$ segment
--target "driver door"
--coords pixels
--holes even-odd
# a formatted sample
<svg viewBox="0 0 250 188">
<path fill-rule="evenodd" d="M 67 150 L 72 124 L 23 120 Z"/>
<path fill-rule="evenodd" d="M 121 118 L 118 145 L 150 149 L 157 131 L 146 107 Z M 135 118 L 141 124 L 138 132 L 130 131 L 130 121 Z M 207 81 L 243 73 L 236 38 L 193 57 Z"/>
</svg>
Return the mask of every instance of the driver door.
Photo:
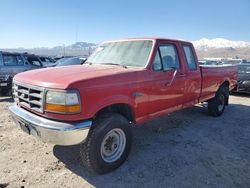
<svg viewBox="0 0 250 188">
<path fill-rule="evenodd" d="M 185 75 L 183 72 L 183 68 L 181 65 L 176 45 L 173 43 L 161 43 L 158 47 L 153 64 L 152 78 L 152 82 L 150 94 L 149 99 L 150 112 L 150 116 L 157 116 L 163 113 L 168 113 L 182 108 L 184 97 L 185 84 L 184 79 L 185 81 Z"/>
</svg>

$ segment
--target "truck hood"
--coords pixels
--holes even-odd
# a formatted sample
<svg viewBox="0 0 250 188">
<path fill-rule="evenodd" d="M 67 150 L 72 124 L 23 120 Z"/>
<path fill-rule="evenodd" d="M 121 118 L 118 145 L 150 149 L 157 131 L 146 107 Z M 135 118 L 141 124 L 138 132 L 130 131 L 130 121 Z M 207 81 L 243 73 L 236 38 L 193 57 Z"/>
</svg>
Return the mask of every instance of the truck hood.
<svg viewBox="0 0 250 188">
<path fill-rule="evenodd" d="M 127 72 L 132 72 L 136 70 L 132 68 L 125 68 L 120 66 L 106 65 L 90 65 L 86 64 L 84 65 L 78 65 L 58 67 L 46 68 L 23 72 L 18 74 L 14 77 L 14 81 L 43 87 L 48 88 L 60 89 L 64 89 L 68 88 L 73 84 L 77 82 L 91 79 L 102 78 L 106 76 L 110 76 L 119 74 L 123 74 Z"/>
</svg>

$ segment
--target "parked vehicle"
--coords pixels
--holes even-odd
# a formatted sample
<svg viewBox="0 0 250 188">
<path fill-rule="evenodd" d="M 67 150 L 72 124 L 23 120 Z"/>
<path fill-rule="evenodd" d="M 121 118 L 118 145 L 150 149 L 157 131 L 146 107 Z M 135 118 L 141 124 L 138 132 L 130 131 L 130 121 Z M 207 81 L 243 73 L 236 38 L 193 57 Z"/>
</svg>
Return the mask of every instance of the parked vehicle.
<svg viewBox="0 0 250 188">
<path fill-rule="evenodd" d="M 244 62 L 245 61 L 241 59 L 237 59 L 229 58 L 228 59 L 224 59 L 223 62 L 223 64 L 228 64 L 231 65 L 229 64 L 233 65 L 237 65 Z"/>
<path fill-rule="evenodd" d="M 45 56 L 39 56 L 40 61 L 42 62 L 43 66 L 52 65 L 55 63 L 55 60 L 49 57 Z"/>
<path fill-rule="evenodd" d="M 56 57 L 52 58 L 55 60 L 53 61 L 57 61 L 64 58 L 69 58 L 74 56 L 61 56 L 60 57 Z"/>
<path fill-rule="evenodd" d="M 242 63 L 238 65 L 238 78 L 237 85 L 234 89 L 233 91 L 236 92 L 250 93 L 250 63 Z"/>
<path fill-rule="evenodd" d="M 43 67 L 43 63 L 42 62 L 38 56 L 33 54 L 23 53 L 25 54 L 23 54 L 27 62 L 32 65 L 40 67 Z"/>
<path fill-rule="evenodd" d="M 34 69 L 41 68 L 41 67 L 40 63 L 39 65 L 34 64 L 32 61 L 27 61 L 25 56 L 28 54 L 13 53 L 5 52 L 0 52 L 0 92 L 5 95 L 8 94 L 10 94 L 12 83 L 12 78 L 13 78 L 15 74 L 25 71 Z"/>
<path fill-rule="evenodd" d="M 143 39 L 131 39 L 106 42 L 100 45 L 84 64 L 67 67 L 50 68 L 22 73 L 15 76 L 13 89 L 15 98 L 15 103 L 10 110 L 19 127 L 26 132 L 39 138 L 45 142 L 49 142 L 59 145 L 69 145 L 80 144 L 80 154 L 83 162 L 87 169 L 96 173 L 105 173 L 113 170 L 121 165 L 128 156 L 132 142 L 131 126 L 140 125 L 152 119 L 193 105 L 200 102 L 208 102 L 208 112 L 213 116 L 220 116 L 224 111 L 226 105 L 228 105 L 229 91 L 235 87 L 237 80 L 237 66 L 199 66 L 193 45 L 189 42 L 157 38 L 145 38 Z"/>
<path fill-rule="evenodd" d="M 63 58 L 64 57 L 55 57 L 53 58 L 55 62 L 56 61 L 57 61 Z"/>
<path fill-rule="evenodd" d="M 204 60 L 200 60 L 198 61 L 199 65 L 205 65 L 206 63 L 206 61 Z"/>
<path fill-rule="evenodd" d="M 49 67 L 64 66 L 75 65 L 79 65 L 83 64 L 86 60 L 88 58 L 84 57 L 70 57 L 68 58 L 64 58 L 60 59 L 53 64 L 48 65 L 45 67 Z"/>
<path fill-rule="evenodd" d="M 224 64 L 220 61 L 212 60 L 202 60 L 198 62 L 200 63 L 198 64 L 203 65 L 210 65 L 208 66 L 213 65 L 220 65 Z"/>
</svg>

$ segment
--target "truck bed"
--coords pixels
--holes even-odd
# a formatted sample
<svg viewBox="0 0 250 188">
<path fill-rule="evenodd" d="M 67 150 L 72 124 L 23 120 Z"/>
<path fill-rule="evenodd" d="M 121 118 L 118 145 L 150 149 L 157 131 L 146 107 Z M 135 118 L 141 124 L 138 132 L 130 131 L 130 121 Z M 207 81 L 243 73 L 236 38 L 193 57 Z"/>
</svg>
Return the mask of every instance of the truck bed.
<svg viewBox="0 0 250 188">
<path fill-rule="evenodd" d="M 221 84 L 222 83 L 227 80 L 229 85 L 229 89 L 230 91 L 236 86 L 237 82 L 238 73 L 237 65 L 201 65 L 200 67 L 202 78 L 202 80 L 201 85 L 202 83 L 201 89 L 200 102 L 206 101 L 207 100 L 213 97 Z"/>
</svg>

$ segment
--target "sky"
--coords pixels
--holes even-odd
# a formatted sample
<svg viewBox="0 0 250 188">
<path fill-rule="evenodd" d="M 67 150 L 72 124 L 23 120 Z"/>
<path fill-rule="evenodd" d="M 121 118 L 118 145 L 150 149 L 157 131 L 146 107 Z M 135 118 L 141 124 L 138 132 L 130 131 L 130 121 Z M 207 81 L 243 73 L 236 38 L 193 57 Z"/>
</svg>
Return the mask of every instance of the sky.
<svg viewBox="0 0 250 188">
<path fill-rule="evenodd" d="M 205 1 L 199 0 L 107 0 L 86 0 L 0 0 L 0 48 L 12 48 L 23 47 L 27 48 L 40 47 L 52 47 L 60 45 L 67 45 L 82 41 L 97 43 L 107 40 L 135 37 L 140 37 L 149 36 L 182 39 L 191 41 L 203 38 L 225 38 L 231 40 L 235 40 L 250 41 L 250 0 L 209 0 Z"/>
</svg>

